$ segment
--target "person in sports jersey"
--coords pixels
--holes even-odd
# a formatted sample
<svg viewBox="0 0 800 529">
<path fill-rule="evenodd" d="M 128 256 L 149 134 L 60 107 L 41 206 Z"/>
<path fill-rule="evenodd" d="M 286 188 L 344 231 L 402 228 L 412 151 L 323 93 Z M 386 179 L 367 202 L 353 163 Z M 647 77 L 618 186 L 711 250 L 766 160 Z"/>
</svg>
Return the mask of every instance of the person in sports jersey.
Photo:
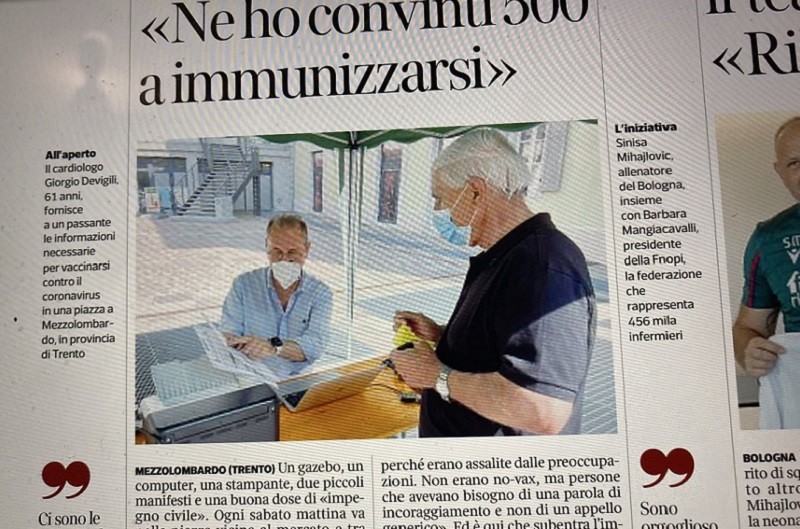
<svg viewBox="0 0 800 529">
<path fill-rule="evenodd" d="M 785 350 L 782 346 L 770 339 L 775 333 L 778 314 L 782 315 L 786 332 L 800 332 L 800 204 L 794 204 L 765 222 L 758 224 L 748 243 L 744 258 L 744 288 L 739 312 L 733 328 L 734 350 L 737 361 L 750 376 L 760 377 L 770 373 Z M 774 169 L 789 192 L 800 203 L 800 116 L 795 116 L 781 125 L 775 135 L 775 156 Z"/>
</svg>

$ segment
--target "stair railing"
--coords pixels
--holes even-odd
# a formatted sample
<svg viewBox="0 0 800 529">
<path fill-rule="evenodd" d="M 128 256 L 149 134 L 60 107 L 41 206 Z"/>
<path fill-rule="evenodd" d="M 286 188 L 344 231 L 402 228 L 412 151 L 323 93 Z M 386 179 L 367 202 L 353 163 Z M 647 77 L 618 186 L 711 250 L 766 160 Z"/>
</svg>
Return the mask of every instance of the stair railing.
<svg viewBox="0 0 800 529">
<path fill-rule="evenodd" d="M 204 182 L 208 175 L 208 173 L 200 170 L 200 160 L 197 160 L 178 181 L 174 183 L 171 190 L 173 198 L 173 210 L 177 212 L 184 209 L 188 209 L 190 200 L 196 189 Z"/>
<path fill-rule="evenodd" d="M 210 160 L 211 166 L 211 171 L 214 172 L 214 168 L 217 162 L 224 164 L 226 169 L 224 178 L 215 179 L 212 190 L 214 197 L 227 196 L 231 196 L 230 187 L 230 183 L 231 177 L 234 171 L 229 155 L 218 155 L 212 145 L 209 145 Z"/>
<path fill-rule="evenodd" d="M 258 148 L 253 139 L 248 137 L 238 137 L 237 141 L 241 155 L 241 163 L 245 166 L 241 178 L 237 178 L 236 187 L 231 194 L 233 200 L 235 201 L 245 190 L 254 177 L 260 174 L 260 156 Z"/>
</svg>

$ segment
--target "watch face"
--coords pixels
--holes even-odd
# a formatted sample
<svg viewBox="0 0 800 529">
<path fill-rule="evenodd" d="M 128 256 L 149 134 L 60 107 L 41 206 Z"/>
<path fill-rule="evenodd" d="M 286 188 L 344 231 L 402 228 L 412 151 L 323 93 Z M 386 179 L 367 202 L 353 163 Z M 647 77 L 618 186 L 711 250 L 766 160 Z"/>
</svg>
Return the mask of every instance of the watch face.
<svg viewBox="0 0 800 529">
<path fill-rule="evenodd" d="M 270 339 L 270 344 L 274 347 L 279 347 L 283 346 L 283 342 L 279 337 L 275 336 Z"/>
</svg>

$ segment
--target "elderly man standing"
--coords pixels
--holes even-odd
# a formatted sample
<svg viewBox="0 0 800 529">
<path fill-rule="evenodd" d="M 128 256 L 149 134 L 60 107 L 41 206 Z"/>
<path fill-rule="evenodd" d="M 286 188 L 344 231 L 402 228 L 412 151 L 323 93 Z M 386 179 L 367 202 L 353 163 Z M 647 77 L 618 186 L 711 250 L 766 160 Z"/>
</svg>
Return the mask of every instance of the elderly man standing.
<svg viewBox="0 0 800 529">
<path fill-rule="evenodd" d="M 308 228 L 302 217 L 292 214 L 280 214 L 269 220 L 266 232 L 266 248 L 269 266 L 244 273 L 236 278 L 224 302 L 220 329 L 227 336 L 228 345 L 239 349 L 251 359 L 261 361 L 274 372 L 279 379 L 295 374 L 319 358 L 324 352 L 325 339 L 329 329 L 332 306 L 332 293 L 324 283 L 302 269 L 311 246 L 308 237 Z"/>
<path fill-rule="evenodd" d="M 595 298 L 585 258 L 576 245 L 555 227 L 547 213 L 532 214 L 525 201 L 531 178 L 525 159 L 515 151 L 502 133 L 486 128 L 467 133 L 445 149 L 433 164 L 432 195 L 435 200 L 434 223 L 442 236 L 453 243 L 481 247 L 484 251 L 472 259 L 459 299 L 447 325 L 441 326 L 422 314 L 400 310 L 395 317 L 396 324 L 407 323 L 419 339 L 411 349 L 397 350 L 391 354 L 398 372 L 410 386 L 423 390 L 419 432 L 421 436 L 472 436 L 579 433 L 582 395 L 595 334 L 596 320 Z"/>
</svg>

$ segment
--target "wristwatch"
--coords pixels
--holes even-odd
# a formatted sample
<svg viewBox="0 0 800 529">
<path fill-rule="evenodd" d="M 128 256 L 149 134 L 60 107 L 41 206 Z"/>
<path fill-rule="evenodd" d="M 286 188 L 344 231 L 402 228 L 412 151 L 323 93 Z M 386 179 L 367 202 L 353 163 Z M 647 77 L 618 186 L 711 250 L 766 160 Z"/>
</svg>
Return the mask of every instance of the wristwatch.
<svg viewBox="0 0 800 529">
<path fill-rule="evenodd" d="M 448 366 L 443 366 L 437 378 L 435 385 L 435 390 L 441 397 L 445 402 L 450 402 L 450 395 L 449 378 L 452 371 Z"/>
<path fill-rule="evenodd" d="M 276 336 L 270 338 L 270 343 L 275 349 L 275 355 L 280 357 L 282 349 L 284 344 L 280 337 Z"/>
</svg>

